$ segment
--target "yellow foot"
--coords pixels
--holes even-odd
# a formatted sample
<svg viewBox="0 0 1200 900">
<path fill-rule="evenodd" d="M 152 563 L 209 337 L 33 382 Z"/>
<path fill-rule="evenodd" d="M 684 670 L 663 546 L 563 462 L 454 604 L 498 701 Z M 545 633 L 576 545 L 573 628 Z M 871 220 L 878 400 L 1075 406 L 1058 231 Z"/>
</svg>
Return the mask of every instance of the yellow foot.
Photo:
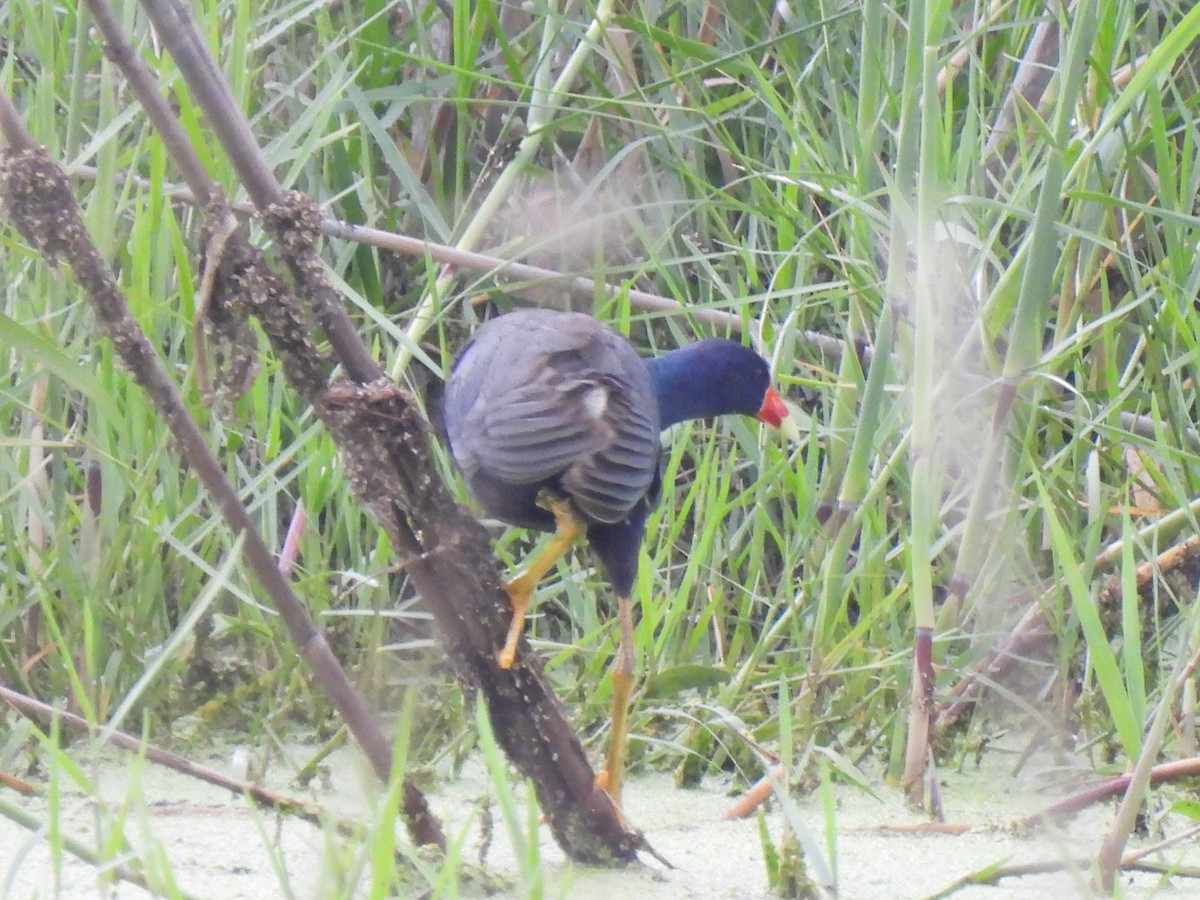
<svg viewBox="0 0 1200 900">
<path fill-rule="evenodd" d="M 532 595 L 540 581 L 567 551 L 583 531 L 583 524 L 571 510 L 570 503 L 543 489 L 538 495 L 538 503 L 553 513 L 557 528 L 550 541 L 529 559 L 524 568 L 503 586 L 510 599 L 513 615 L 504 645 L 498 656 L 498 664 L 503 669 L 510 669 L 514 664 L 517 644 L 523 631 L 524 621 L 529 608 Z"/>
<path fill-rule="evenodd" d="M 505 589 L 509 596 L 512 609 L 512 618 L 504 645 L 498 655 L 498 663 L 501 669 L 510 669 L 514 663 L 518 641 L 523 631 L 524 621 L 529 607 L 530 599 L 529 593 L 519 588 L 514 589 L 511 584 L 505 585 Z"/>
</svg>

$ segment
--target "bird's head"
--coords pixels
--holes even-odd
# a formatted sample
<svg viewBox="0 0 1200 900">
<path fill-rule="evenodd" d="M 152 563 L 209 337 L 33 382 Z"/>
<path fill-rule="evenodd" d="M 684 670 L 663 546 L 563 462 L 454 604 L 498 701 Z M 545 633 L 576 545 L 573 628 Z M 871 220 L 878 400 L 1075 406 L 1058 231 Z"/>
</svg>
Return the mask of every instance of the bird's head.
<svg viewBox="0 0 1200 900">
<path fill-rule="evenodd" d="M 720 338 L 709 338 L 648 361 L 654 380 L 664 426 L 686 419 L 736 413 L 753 416 L 793 437 L 798 437 L 798 430 L 787 406 L 771 384 L 768 364 L 757 352 L 736 342 Z"/>
</svg>

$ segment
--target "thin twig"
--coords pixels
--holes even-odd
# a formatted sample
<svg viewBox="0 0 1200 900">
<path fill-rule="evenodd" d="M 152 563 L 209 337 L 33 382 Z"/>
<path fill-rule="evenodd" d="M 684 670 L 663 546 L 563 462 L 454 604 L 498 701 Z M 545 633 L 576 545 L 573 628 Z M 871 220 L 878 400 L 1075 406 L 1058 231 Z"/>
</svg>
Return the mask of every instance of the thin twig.
<svg viewBox="0 0 1200 900">
<path fill-rule="evenodd" d="M 634 309 L 653 314 L 685 317 L 716 334 L 739 334 L 744 326 L 740 314 L 709 308 L 692 308 L 661 294 L 611 284 L 598 284 L 595 280 L 482 252 L 478 252 L 329 217 L 321 217 L 318 227 L 322 235 L 362 244 L 490 277 L 505 280 L 507 291 L 519 297 L 524 293 L 523 283 L 535 284 L 541 287 L 550 284 L 577 298 L 594 299 L 598 289 L 610 298 L 627 297 Z M 817 332 L 805 331 L 797 335 L 798 342 L 815 353 L 837 360 L 846 348 L 843 341 Z M 196 195 L 191 189 L 176 189 L 165 192 L 172 200 L 197 205 Z M 231 203 L 229 208 L 240 215 L 254 215 L 258 211 L 252 202 Z M 79 166 L 70 171 L 73 177 L 94 179 L 97 175 L 95 167 Z M 126 180 L 136 185 L 150 187 L 149 180 L 137 175 L 127 175 Z M 98 0 L 84 0 L 92 4 Z"/>
<path fill-rule="evenodd" d="M 1131 773 L 1102 779 L 1087 788 L 1058 801 L 1021 821 L 1024 827 L 1039 828 L 1047 824 L 1075 814 L 1097 803 L 1105 801 L 1126 792 L 1132 777 Z M 1154 767 L 1149 772 L 1149 786 L 1155 786 L 1164 783 L 1200 776 L 1200 756 L 1165 763 Z"/>
<path fill-rule="evenodd" d="M 49 729 L 55 721 L 79 731 L 98 735 L 108 743 L 187 776 L 250 798 L 259 807 L 300 819 L 322 829 L 328 821 L 333 820 L 339 832 L 348 836 L 360 836 L 364 830 L 358 824 L 332 815 L 304 801 L 271 791 L 244 779 L 234 778 L 144 741 L 123 731 L 97 728 L 81 716 L 57 708 L 0 684 L 0 698 L 26 717 Z"/>
</svg>

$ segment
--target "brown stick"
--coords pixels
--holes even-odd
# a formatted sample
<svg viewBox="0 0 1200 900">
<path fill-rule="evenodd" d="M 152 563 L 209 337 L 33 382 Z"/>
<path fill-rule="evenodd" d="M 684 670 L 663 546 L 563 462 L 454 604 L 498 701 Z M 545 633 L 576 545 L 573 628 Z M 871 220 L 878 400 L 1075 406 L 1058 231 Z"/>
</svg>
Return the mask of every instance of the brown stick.
<svg viewBox="0 0 1200 900">
<path fill-rule="evenodd" d="M 908 801 L 913 807 L 925 808 L 925 777 L 927 763 L 931 761 L 930 745 L 929 741 L 933 716 L 933 697 L 934 675 L 932 661 L 932 629 L 927 627 L 917 627 L 914 645 L 910 713 L 905 769 L 901 781 L 901 786 L 905 788 Z M 940 806 L 932 789 L 928 809 L 931 815 L 940 820 L 941 815 Z"/>
<path fill-rule="evenodd" d="M 1141 590 L 1154 578 L 1186 565 L 1200 555 L 1200 536 L 1192 535 L 1165 550 L 1153 559 L 1141 564 L 1136 568 L 1134 580 L 1136 589 Z M 1110 605 L 1119 599 L 1123 591 L 1122 578 L 1119 573 L 1109 578 L 1099 592 L 1099 602 L 1104 605 Z"/>
<path fill-rule="evenodd" d="M 767 772 L 748 790 L 738 797 L 732 805 L 727 809 L 722 818 L 728 820 L 744 818 L 751 814 L 773 794 L 777 786 L 786 788 L 787 774 L 783 766 L 775 766 Z"/>
<path fill-rule="evenodd" d="M 190 468 L 195 472 L 234 533 L 243 536 L 243 552 L 259 583 L 274 603 L 292 639 L 343 716 L 382 779 L 390 775 L 391 743 L 376 726 L 370 709 L 348 678 L 277 566 L 276 561 L 187 408 L 148 339 L 130 313 L 127 302 L 90 239 L 64 174 L 43 149 L 32 144 L 7 96 L 0 94 L 0 125 L 11 146 L 0 162 L 0 197 L 16 229 L 51 263 L 65 258 L 93 306 L 98 323 L 139 384 L 149 394 Z M 441 830 L 419 791 L 409 783 L 404 792 L 406 822 L 415 841 L 445 846 Z"/>
<path fill-rule="evenodd" d="M 24 796 L 32 796 L 37 794 L 37 790 L 33 785 L 26 781 L 17 777 L 4 772 L 0 772 L 0 785 L 8 788 Z"/>
<path fill-rule="evenodd" d="M 358 243 L 421 260 L 431 260 L 447 267 L 476 273 L 505 282 L 505 292 L 535 303 L 548 284 L 582 300 L 594 300 L 598 290 L 597 280 L 482 252 L 465 250 L 441 243 L 324 216 L 317 225 L 321 235 Z M 692 308 L 661 294 L 613 284 L 599 286 L 607 297 L 628 297 L 631 308 L 655 315 L 685 317 L 717 334 L 739 334 L 743 328 L 740 314 L 709 308 Z M 815 354 L 838 360 L 847 347 L 844 340 L 806 329 L 796 334 L 797 343 Z M 204 205 L 190 188 L 167 191 L 172 200 L 193 205 Z M 241 216 L 256 213 L 256 208 L 250 202 L 230 203 L 230 209 Z M 72 178 L 95 179 L 97 172 L 93 167 L 79 166 L 71 171 Z M 122 174 L 122 182 L 148 187 L 149 181 L 139 176 Z M 871 348 L 858 348 L 866 361 L 871 357 Z"/>
<path fill-rule="evenodd" d="M 51 706 L 0 684 L 0 698 L 26 717 L 48 728 L 55 720 L 76 730 L 99 735 L 110 744 L 124 750 L 144 756 L 149 761 L 237 794 L 249 796 L 258 806 L 304 820 L 319 828 L 331 817 L 320 809 L 303 801 L 271 791 L 246 780 L 231 777 L 118 730 L 100 729 L 80 716 Z M 363 829 L 347 820 L 337 819 L 338 830 L 344 834 L 358 834 Z"/>
<path fill-rule="evenodd" d="M 1128 787 L 1133 774 L 1124 774 L 1103 779 L 1084 790 L 1063 799 L 1022 820 L 1025 826 L 1035 828 L 1074 814 L 1096 803 L 1104 801 L 1123 793 Z M 1200 775 L 1200 757 L 1193 757 L 1156 766 L 1151 770 L 1149 782 L 1151 786 Z"/>
</svg>

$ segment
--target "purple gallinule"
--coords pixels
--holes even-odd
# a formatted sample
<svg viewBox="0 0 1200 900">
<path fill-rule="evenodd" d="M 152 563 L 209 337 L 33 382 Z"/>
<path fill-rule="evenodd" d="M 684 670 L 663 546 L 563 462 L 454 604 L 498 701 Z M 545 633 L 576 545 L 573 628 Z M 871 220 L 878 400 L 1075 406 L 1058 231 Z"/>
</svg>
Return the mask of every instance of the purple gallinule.
<svg viewBox="0 0 1200 900">
<path fill-rule="evenodd" d="M 533 589 L 584 531 L 618 599 L 620 638 L 613 669 L 613 729 L 605 768 L 599 778 L 618 805 L 624 759 L 626 718 L 634 671 L 633 622 L 630 602 L 646 520 L 660 490 L 660 431 L 676 422 L 730 413 L 753 415 L 774 426 L 793 425 L 786 406 L 769 383 L 768 365 L 756 352 L 730 340 L 710 338 L 654 358 L 641 358 L 624 336 L 589 315 L 528 308 L 503 315 L 482 325 L 456 361 L 446 388 L 443 413 L 450 450 L 472 494 L 487 515 L 515 526 L 555 532 L 553 539 L 506 585 L 514 615 L 498 664 L 511 667 Z"/>
</svg>

